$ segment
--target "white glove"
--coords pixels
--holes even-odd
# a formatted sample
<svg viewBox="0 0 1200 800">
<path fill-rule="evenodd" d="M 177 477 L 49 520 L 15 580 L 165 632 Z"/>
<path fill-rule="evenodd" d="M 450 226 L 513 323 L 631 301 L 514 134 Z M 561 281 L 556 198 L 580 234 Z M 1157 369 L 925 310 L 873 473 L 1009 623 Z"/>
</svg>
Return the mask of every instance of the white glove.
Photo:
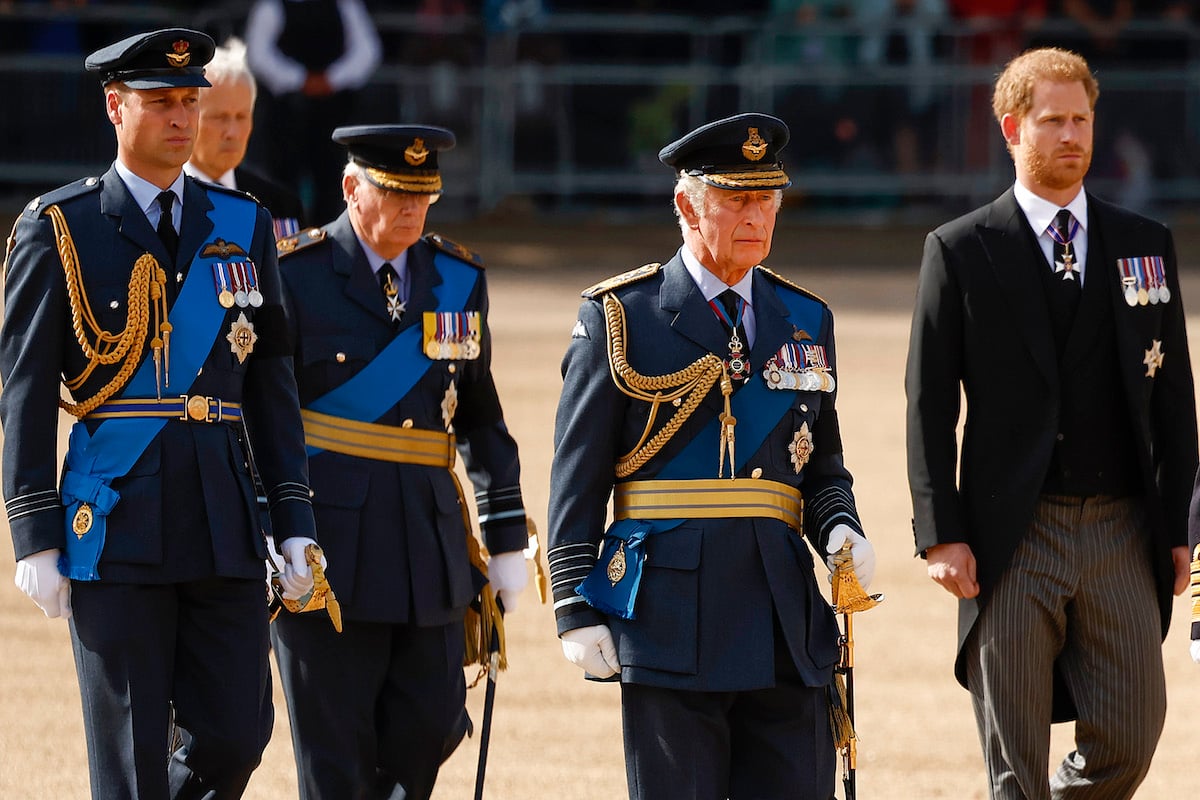
<svg viewBox="0 0 1200 800">
<path fill-rule="evenodd" d="M 298 600 L 313 589 L 314 579 L 305 557 L 305 550 L 308 545 L 317 544 L 311 538 L 294 536 L 286 539 L 279 545 L 285 564 L 280 576 L 280 585 L 283 590 L 283 598 L 290 600 Z M 323 554 L 320 562 L 323 568 L 327 566 L 327 562 Z"/>
<path fill-rule="evenodd" d="M 49 549 L 32 554 L 17 562 L 14 580 L 17 587 L 34 601 L 49 618 L 61 617 L 65 620 L 70 618 L 72 614 L 70 599 L 70 581 L 59 572 L 58 563 L 61 553 L 61 549 Z"/>
<path fill-rule="evenodd" d="M 607 678 L 617 674 L 621 666 L 618 659 L 615 644 L 608 626 L 602 624 L 570 630 L 560 636 L 564 655 L 568 661 L 585 670 L 585 672 L 597 678 Z"/>
<path fill-rule="evenodd" d="M 1192 640 L 1190 644 L 1190 654 L 1192 659 L 1195 663 L 1200 664 L 1200 639 Z"/>
<path fill-rule="evenodd" d="M 876 566 L 876 556 L 872 545 L 866 538 L 847 525 L 838 523 L 832 530 L 825 550 L 829 555 L 826 560 L 827 566 L 831 571 L 835 568 L 834 557 L 846 541 L 850 541 L 852 546 L 851 553 L 855 574 L 860 584 L 864 590 L 868 588 L 873 578 Z"/>
<path fill-rule="evenodd" d="M 528 583 L 528 574 L 525 563 L 525 558 L 522 550 L 492 554 L 488 562 L 488 579 L 495 593 L 502 603 L 506 613 L 513 611 L 517 606 L 520 594 Z"/>
</svg>

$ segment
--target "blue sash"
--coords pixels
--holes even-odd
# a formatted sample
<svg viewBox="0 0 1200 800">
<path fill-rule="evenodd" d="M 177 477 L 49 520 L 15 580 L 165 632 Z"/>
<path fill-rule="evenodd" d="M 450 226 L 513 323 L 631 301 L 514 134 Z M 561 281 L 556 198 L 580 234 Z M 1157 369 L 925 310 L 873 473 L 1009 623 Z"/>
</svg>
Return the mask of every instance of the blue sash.
<svg viewBox="0 0 1200 800">
<path fill-rule="evenodd" d="M 309 410 L 360 422 L 376 422 L 413 388 L 434 363 L 424 355 L 421 345 L 423 330 L 421 325 L 413 325 L 401 332 L 360 371 L 344 383 L 307 405 Z M 443 281 L 432 289 L 437 300 L 436 311 L 460 311 L 478 282 L 478 269 L 439 251 L 434 258 L 434 267 Z M 323 448 L 307 446 L 309 457 L 324 452 Z"/>
<path fill-rule="evenodd" d="M 644 543 L 647 536 L 672 529 L 683 523 L 683 519 L 665 520 L 615 520 L 606 532 L 604 544 L 595 568 L 576 588 L 577 593 L 597 610 L 625 619 L 633 619 L 635 602 L 645 556 Z M 737 461 L 734 473 L 743 468 L 794 403 L 794 392 L 769 389 L 760 376 L 756 376 L 739 389 L 731 398 L 731 412 L 736 420 Z M 719 451 L 720 419 L 715 415 L 656 475 L 656 479 L 684 480 L 711 477 L 715 456 Z M 824 306 L 807 296 L 781 288 L 777 293 L 789 311 L 789 318 L 797 328 L 820 331 Z M 607 566 L 619 550 L 623 550 L 626 567 L 624 577 L 615 584 L 607 578 Z"/>
<path fill-rule="evenodd" d="M 113 480 L 126 475 L 168 421 L 164 418 L 105 419 L 91 435 L 82 421 L 73 424 L 60 494 L 65 510 L 66 545 L 59 570 L 71 580 L 99 580 L 97 567 L 106 537 L 106 518 L 121 497 L 110 487 Z M 169 317 L 176 335 L 171 340 L 171 372 L 181 376 L 197 376 L 224 325 L 226 310 L 219 305 L 212 282 L 210 260 L 196 254 Z M 214 206 L 208 214 L 215 231 L 220 231 L 227 242 L 242 244 L 248 252 L 257 220 L 253 202 L 215 191 L 208 196 Z M 149 353 L 119 396 L 133 398 L 157 396 L 156 365 Z M 72 528 L 74 517 L 84 502 L 92 508 L 92 527 L 80 537 Z"/>
</svg>

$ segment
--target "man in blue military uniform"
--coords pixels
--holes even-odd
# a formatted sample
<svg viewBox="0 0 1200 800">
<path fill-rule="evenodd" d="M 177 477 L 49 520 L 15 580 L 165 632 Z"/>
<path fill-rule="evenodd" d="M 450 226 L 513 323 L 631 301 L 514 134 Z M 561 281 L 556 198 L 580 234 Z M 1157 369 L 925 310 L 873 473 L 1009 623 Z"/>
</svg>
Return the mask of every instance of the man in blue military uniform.
<svg viewBox="0 0 1200 800">
<path fill-rule="evenodd" d="M 442 192 L 437 154 L 455 144 L 451 131 L 430 127 L 379 125 L 338 128 L 332 137 L 350 151 L 341 186 L 347 210 L 331 224 L 280 241 L 283 280 L 309 455 L 315 517 L 331 562 L 328 578 L 340 601 L 345 622 L 340 636 L 321 618 L 281 617 L 272 632 L 290 712 L 302 798 L 429 797 L 441 763 L 453 751 L 466 731 L 463 614 L 480 589 L 469 552 L 473 543 L 460 486 L 453 473 L 456 445 L 472 481 L 484 539 L 492 558 L 487 566 L 491 586 L 510 613 L 527 579 L 523 553 L 527 537 L 516 444 L 508 433 L 492 376 L 486 276 L 476 256 L 437 235 L 423 235 L 428 207 Z"/>
<path fill-rule="evenodd" d="M 281 579 L 288 596 L 299 597 L 313 584 L 305 554 L 314 533 L 297 396 L 291 366 L 270 216 L 246 195 L 200 184 L 182 173 L 195 134 L 198 93 L 214 42 L 199 31 L 167 29 L 129 38 L 91 54 L 85 65 L 103 84 L 106 110 L 117 136 L 117 159 L 107 173 L 65 186 L 31 202 L 15 225 L 5 263 L 5 318 L 0 340 L 0 417 L 4 426 L 3 487 L 18 565 L 17 582 L 48 615 L 69 617 L 82 699 L 94 798 L 239 797 L 270 736 L 272 719 L 264 577 L 265 543 L 259 529 L 242 423 L 252 436 L 287 566 Z M 76 417 L 60 489 L 56 453 L 59 405 Z M 181 743 L 168 761 L 172 715 Z M 60 400 L 60 381 L 70 396 Z"/>
<path fill-rule="evenodd" d="M 818 552 L 834 554 L 849 542 L 857 575 L 865 587 L 874 571 L 874 555 L 858 520 L 842 450 L 835 405 L 837 374 L 831 314 L 823 301 L 764 267 L 783 190 L 791 184 L 778 158 L 789 136 L 783 121 L 761 114 L 743 114 L 704 125 L 661 150 L 660 159 L 678 172 L 674 200 L 684 244 L 668 263 L 644 266 L 588 289 L 563 364 L 564 385 L 557 415 L 550 506 L 550 565 L 558 629 L 565 656 L 595 678 L 620 677 L 628 787 L 631 798 L 796 798 L 829 800 L 835 781 L 835 744 L 829 721 L 829 694 L 838 653 L 835 615 L 820 594 L 805 536 Z M 614 495 L 614 523 L 604 531 L 609 493 Z"/>
</svg>

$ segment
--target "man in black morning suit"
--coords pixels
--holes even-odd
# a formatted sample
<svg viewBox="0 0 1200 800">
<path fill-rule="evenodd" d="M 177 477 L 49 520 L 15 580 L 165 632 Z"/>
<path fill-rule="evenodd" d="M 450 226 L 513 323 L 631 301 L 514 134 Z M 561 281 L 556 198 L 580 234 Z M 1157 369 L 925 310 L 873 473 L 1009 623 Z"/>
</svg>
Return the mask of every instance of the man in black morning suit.
<svg viewBox="0 0 1200 800">
<path fill-rule="evenodd" d="M 341 186 L 347 210 L 332 223 L 280 241 L 282 272 L 310 462 L 316 522 L 331 563 L 328 579 L 340 602 L 345 623 L 340 635 L 315 616 L 280 617 L 272 633 L 291 718 L 301 797 L 305 800 L 380 797 L 429 798 L 441 763 L 453 752 L 465 734 L 464 613 L 481 589 L 469 547 L 465 502 L 452 470 L 457 449 L 472 483 L 485 545 L 492 556 L 486 565 L 490 587 L 511 614 L 527 579 L 523 552 L 528 540 L 517 447 L 507 430 L 492 375 L 486 275 L 477 256 L 436 234 L 423 235 L 428 208 L 443 191 L 437 155 L 455 144 L 452 131 L 404 124 L 337 128 L 332 136 L 350 151 Z"/>
<path fill-rule="evenodd" d="M 290 362 L 270 216 L 249 197 L 196 182 L 182 173 L 195 133 L 197 96 L 214 43 L 201 32 L 172 28 L 129 38 L 89 55 L 85 66 L 99 76 L 118 144 L 116 162 L 106 173 L 62 187 L 31 202 L 17 222 L 6 259 L 5 318 L 0 341 L 5 497 L 18 565 L 16 582 L 50 616 L 69 617 L 82 699 L 94 798 L 239 797 L 270 736 L 272 719 L 264 577 L 265 544 L 259 529 L 242 422 L 252 435 L 285 560 L 284 589 L 296 598 L 313 585 L 303 554 L 314 533 L 297 396 Z M 59 404 L 77 417 L 60 488 L 56 452 Z M 170 755 L 167 735 L 172 714 L 183 743 Z M 60 401 L 60 382 L 70 397 Z"/>
<path fill-rule="evenodd" d="M 810 549 L 835 554 L 849 542 L 860 581 L 869 583 L 874 567 L 873 549 L 862 533 L 843 457 L 836 408 L 837 369 L 832 314 L 821 299 L 759 265 L 768 256 L 783 189 L 791 184 L 778 157 L 789 137 L 784 122 L 764 114 L 743 114 L 704 125 L 663 149 L 659 159 L 677 172 L 674 199 L 684 244 L 665 265 L 649 264 L 587 289 L 564 361 L 551 479 L 549 559 L 559 634 L 565 657 L 592 677 L 620 679 L 628 794 L 639 800 L 774 798 L 829 800 L 835 783 L 835 743 L 829 720 L 829 691 L 838 654 L 835 615 L 821 595 Z M 614 496 L 614 523 L 605 530 L 609 497 Z"/>
<path fill-rule="evenodd" d="M 283 185 L 243 163 L 252 130 L 257 87 L 255 79 L 247 64 L 245 44 L 236 37 L 215 49 L 213 58 L 206 70 L 206 78 L 211 85 L 200 93 L 199 123 L 193 152 L 184 169 L 190 176 L 247 192 L 271 212 L 276 239 L 295 234 L 305 223 L 301 199 Z"/>
<path fill-rule="evenodd" d="M 995 201 L 934 231 L 926 240 L 914 315 L 907 374 L 909 471 L 916 545 L 933 579 L 960 599 L 957 678 L 972 693 L 992 798 L 1126 798 L 1144 778 L 1161 732 L 1166 702 L 1161 652 L 1174 594 L 1182 593 L 1187 581 L 1186 521 L 1198 453 L 1193 388 L 1173 241 L 1166 227 L 1101 200 L 1082 188 L 1091 157 L 1096 82 L 1082 58 L 1064 51 L 1042 48 L 1015 58 L 996 82 L 993 107 L 1016 167 L 1016 184 Z M 1076 720 L 1076 746 L 1047 783 L 1049 731 L 1051 720 Z M 967 401 L 961 465 L 956 462 L 960 391 Z"/>
</svg>

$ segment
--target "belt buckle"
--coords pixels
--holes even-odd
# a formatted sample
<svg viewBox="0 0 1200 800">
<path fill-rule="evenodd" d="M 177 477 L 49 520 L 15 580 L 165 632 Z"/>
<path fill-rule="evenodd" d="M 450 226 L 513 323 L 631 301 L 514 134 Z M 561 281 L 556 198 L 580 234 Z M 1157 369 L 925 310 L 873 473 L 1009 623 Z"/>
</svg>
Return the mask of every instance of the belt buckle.
<svg viewBox="0 0 1200 800">
<path fill-rule="evenodd" d="M 184 405 L 184 412 L 180 418 L 185 421 L 211 422 L 209 411 L 211 398 L 200 395 L 191 395 L 193 396 L 181 395 Z"/>
</svg>

